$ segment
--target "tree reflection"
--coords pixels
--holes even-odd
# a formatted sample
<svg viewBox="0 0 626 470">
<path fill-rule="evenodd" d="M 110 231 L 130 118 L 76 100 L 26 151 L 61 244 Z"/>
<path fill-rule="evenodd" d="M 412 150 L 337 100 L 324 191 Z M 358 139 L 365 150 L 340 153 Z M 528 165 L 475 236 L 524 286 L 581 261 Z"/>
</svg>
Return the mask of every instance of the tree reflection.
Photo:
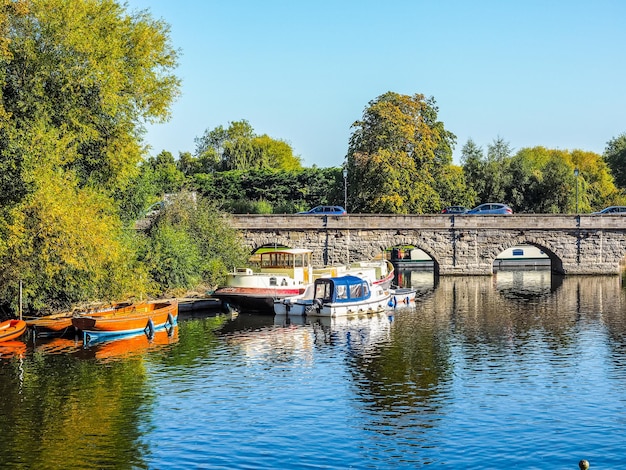
<svg viewBox="0 0 626 470">
<path fill-rule="evenodd" d="M 349 359 L 355 383 L 363 390 L 362 406 L 374 413 L 377 420 L 384 419 L 387 426 L 433 426 L 458 378 L 469 371 L 514 371 L 523 376 L 527 361 L 534 361 L 541 350 L 551 351 L 554 356 L 574 354 L 576 344 L 582 341 L 579 325 L 581 321 L 601 324 L 607 320 L 611 332 L 623 350 L 617 355 L 623 366 L 626 349 L 626 318 L 624 296 L 620 278 L 615 276 L 586 276 L 554 277 L 547 270 L 539 273 L 527 271 L 495 277 L 441 277 L 431 297 L 418 299 L 415 308 L 395 312 L 388 342 L 379 343 L 366 354 L 352 354 Z"/>
</svg>

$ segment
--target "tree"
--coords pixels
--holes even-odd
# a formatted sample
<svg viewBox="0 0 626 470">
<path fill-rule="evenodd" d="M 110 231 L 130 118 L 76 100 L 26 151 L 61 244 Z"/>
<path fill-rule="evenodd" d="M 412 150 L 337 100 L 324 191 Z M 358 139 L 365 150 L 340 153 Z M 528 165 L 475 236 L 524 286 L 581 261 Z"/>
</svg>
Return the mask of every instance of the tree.
<svg viewBox="0 0 626 470">
<path fill-rule="evenodd" d="M 219 126 L 212 130 L 206 130 L 202 137 L 196 139 L 196 157 L 203 162 L 201 166 L 208 171 L 205 172 L 239 170 L 245 171 L 254 170 L 265 170 L 269 169 L 290 171 L 302 168 L 300 158 L 293 155 L 293 150 L 287 142 L 273 139 L 266 135 L 256 136 L 252 127 L 246 120 L 230 122 L 228 129 Z"/>
<path fill-rule="evenodd" d="M 178 160 L 176 162 L 176 167 L 185 177 L 189 177 L 195 174 L 200 172 L 201 166 L 199 160 L 194 157 L 190 152 L 180 152 Z"/>
<path fill-rule="evenodd" d="M 21 137 L 20 133 L 31 132 L 33 122 L 38 121 L 56 129 L 67 148 L 59 167 L 77 174 L 79 186 L 95 185 L 102 189 L 113 190 L 122 186 L 132 177 L 141 158 L 140 137 L 143 131 L 142 122 L 159 122 L 168 118 L 170 102 L 177 96 L 179 80 L 169 72 L 176 66 L 177 54 L 169 44 L 168 27 L 161 21 L 153 20 L 145 11 L 129 15 L 113 0 L 92 1 L 28 0 L 28 13 L 10 18 L 10 58 L 5 62 L 2 90 L 3 102 L 11 117 L 5 129 L 10 140 L 0 146 L 0 151 L 8 150 L 18 167 L 30 168 L 31 155 L 19 153 Z"/>
<path fill-rule="evenodd" d="M 511 149 L 507 142 L 499 137 L 488 146 L 486 158 L 480 147 L 476 145 L 472 139 L 468 139 L 462 150 L 462 158 L 463 168 L 469 185 L 476 195 L 478 204 L 488 202 L 503 202 L 512 203 L 508 200 L 511 177 L 509 166 Z"/>
<path fill-rule="evenodd" d="M 158 195 L 162 198 L 164 194 L 169 193 L 177 192 L 181 190 L 185 181 L 185 175 L 179 170 L 172 154 L 166 151 L 162 151 L 155 157 L 147 160 L 154 174 L 154 180 Z"/>
<path fill-rule="evenodd" d="M 626 188 L 626 133 L 623 133 L 608 142 L 603 155 L 606 162 L 615 180 L 616 185 L 621 188 Z"/>
<path fill-rule="evenodd" d="M 507 202 L 507 189 L 510 187 L 511 177 L 509 169 L 509 159 L 511 155 L 511 151 L 509 143 L 498 137 L 487 147 L 487 162 L 485 172 L 485 191 L 483 195 L 484 199 L 480 202 Z"/>
<path fill-rule="evenodd" d="M 482 148 L 477 145 L 470 137 L 461 150 L 462 155 L 461 160 L 463 170 L 466 180 L 476 195 L 477 201 L 484 202 L 484 195 L 486 191 L 486 162 L 483 153 Z"/>
<path fill-rule="evenodd" d="M 141 140 L 146 122 L 160 122 L 168 118 L 170 104 L 178 93 L 179 81 L 171 72 L 176 65 L 177 53 L 170 45 L 168 25 L 150 17 L 146 12 L 128 13 L 114 0 L 26 0 L 22 2 L 3 2 L 0 24 L 5 33 L 0 49 L 2 72 L 0 76 L 0 214 L 3 218 L 0 228 L 7 237 L 0 249 L 0 282 L 2 299 L 15 299 L 16 280 L 24 279 L 32 307 L 62 307 L 72 302 L 147 293 L 150 287 L 146 275 L 136 263 L 135 240 L 122 230 L 119 208 L 126 206 L 113 198 L 128 194 L 126 190 L 139 172 L 143 149 Z"/>
<path fill-rule="evenodd" d="M 437 109 L 434 98 L 426 98 L 420 94 L 410 96 L 387 92 L 369 103 L 360 121 L 356 121 L 352 126 L 354 130 L 350 138 L 347 159 L 351 212 L 369 212 L 418 213 L 438 211 L 442 203 L 434 189 L 434 176 L 452 162 L 452 150 L 456 137 L 445 129 L 443 123 L 437 120 Z"/>
<path fill-rule="evenodd" d="M 142 256 L 151 277 L 159 285 L 160 289 L 174 294 L 196 287 L 200 284 L 205 286 L 206 290 L 213 288 L 224 281 L 227 272 L 246 262 L 249 255 L 244 248 L 235 230 L 230 228 L 227 218 L 217 210 L 216 206 L 205 198 L 194 196 L 190 193 L 182 192 L 172 199 L 159 214 L 148 234 L 145 251 Z"/>
<path fill-rule="evenodd" d="M 473 143 L 465 148 L 464 168 L 474 185 L 482 191 L 478 196 L 486 199 L 502 201 L 511 205 L 517 212 L 538 213 L 572 213 L 578 205 L 579 213 L 598 209 L 607 205 L 620 204 L 624 201 L 624 195 L 614 185 L 606 164 L 598 154 L 577 150 L 571 151 L 538 147 L 520 149 L 514 156 L 509 156 L 510 151 L 507 144 L 498 138 L 490 148 L 491 152 L 488 158 L 481 159 Z M 573 172 L 576 167 L 580 171 L 577 178 Z"/>
<path fill-rule="evenodd" d="M 467 183 L 465 175 L 461 167 L 454 165 L 447 165 L 440 170 L 434 179 L 434 187 L 435 191 L 438 195 L 443 207 L 454 205 L 459 205 L 472 208 L 475 204 L 475 193 Z"/>
<path fill-rule="evenodd" d="M 593 152 L 579 150 L 575 150 L 570 153 L 571 169 L 573 174 L 573 168 L 578 168 L 579 172 L 581 205 L 580 204 L 581 211 L 595 210 L 599 210 L 609 205 L 624 205 L 626 202 L 624 191 L 616 187 L 613 176 L 610 169 L 603 157 Z"/>
</svg>

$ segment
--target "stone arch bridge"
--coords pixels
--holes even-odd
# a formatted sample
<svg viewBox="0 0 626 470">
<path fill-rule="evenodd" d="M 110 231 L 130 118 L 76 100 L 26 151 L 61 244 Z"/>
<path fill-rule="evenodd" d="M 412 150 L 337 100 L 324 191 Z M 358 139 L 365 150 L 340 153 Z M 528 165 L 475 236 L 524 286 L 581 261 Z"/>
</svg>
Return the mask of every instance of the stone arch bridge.
<svg viewBox="0 0 626 470">
<path fill-rule="evenodd" d="M 435 275 L 489 275 L 493 273 L 493 263 L 497 255 L 508 248 L 519 245 L 533 245 L 544 251 L 551 258 L 552 271 L 563 274 L 620 274 L 626 251 L 626 216 L 612 215 L 560 215 L 528 214 L 500 215 L 395 215 L 365 214 L 341 216 L 277 215 L 247 215 L 232 215 L 232 226 L 241 232 L 244 242 L 252 251 L 261 246 L 273 244 L 312 249 L 315 263 L 324 265 L 358 259 L 369 259 L 381 254 L 385 249 L 400 245 L 413 245 L 427 253 L 434 261 Z"/>
</svg>

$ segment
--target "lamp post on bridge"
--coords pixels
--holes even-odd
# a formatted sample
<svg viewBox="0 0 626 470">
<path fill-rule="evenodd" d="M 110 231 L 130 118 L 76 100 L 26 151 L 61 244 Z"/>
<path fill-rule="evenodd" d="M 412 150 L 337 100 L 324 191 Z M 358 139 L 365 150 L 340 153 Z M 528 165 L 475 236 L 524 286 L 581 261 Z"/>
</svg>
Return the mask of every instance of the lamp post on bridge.
<svg viewBox="0 0 626 470">
<path fill-rule="evenodd" d="M 347 181 L 348 171 L 346 167 L 345 166 L 343 170 L 344 186 L 344 208 L 346 211 L 347 213 Z"/>
<path fill-rule="evenodd" d="M 343 174 L 344 182 L 344 209 L 347 213 L 348 208 L 347 207 L 347 181 L 348 171 L 346 166 L 344 166 L 342 174 Z M 347 234 L 346 249 L 346 262 L 348 265 L 350 256 L 349 255 L 350 236 L 350 232 L 349 229 Z"/>
<path fill-rule="evenodd" d="M 578 187 L 578 182 L 579 170 L 580 169 L 576 168 L 574 170 L 574 175 L 576 179 L 576 214 L 578 214 L 579 210 L 579 206 Z"/>
</svg>

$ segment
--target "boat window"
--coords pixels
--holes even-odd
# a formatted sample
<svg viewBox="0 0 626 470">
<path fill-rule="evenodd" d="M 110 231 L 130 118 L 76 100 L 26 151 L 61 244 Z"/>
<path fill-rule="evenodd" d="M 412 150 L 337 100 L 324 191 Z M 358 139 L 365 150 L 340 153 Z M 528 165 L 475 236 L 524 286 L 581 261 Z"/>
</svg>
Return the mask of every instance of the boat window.
<svg viewBox="0 0 626 470">
<path fill-rule="evenodd" d="M 327 301 L 331 300 L 332 292 L 332 285 L 327 282 L 318 282 L 315 286 L 315 299 L 321 299 Z"/>
<path fill-rule="evenodd" d="M 524 254 L 524 250 L 522 249 L 514 249 L 513 252 L 513 256 L 523 256 Z"/>
<path fill-rule="evenodd" d="M 261 255 L 261 266 L 265 268 L 279 268 L 292 267 L 294 260 L 294 256 L 289 253 L 270 253 Z"/>
<path fill-rule="evenodd" d="M 346 286 L 342 285 L 337 285 L 336 288 L 337 293 L 336 296 L 337 299 L 346 299 L 347 297 L 347 291 Z"/>
<path fill-rule="evenodd" d="M 361 284 L 358 284 L 350 286 L 350 297 L 353 298 L 359 298 L 363 296 L 362 286 Z"/>
</svg>

